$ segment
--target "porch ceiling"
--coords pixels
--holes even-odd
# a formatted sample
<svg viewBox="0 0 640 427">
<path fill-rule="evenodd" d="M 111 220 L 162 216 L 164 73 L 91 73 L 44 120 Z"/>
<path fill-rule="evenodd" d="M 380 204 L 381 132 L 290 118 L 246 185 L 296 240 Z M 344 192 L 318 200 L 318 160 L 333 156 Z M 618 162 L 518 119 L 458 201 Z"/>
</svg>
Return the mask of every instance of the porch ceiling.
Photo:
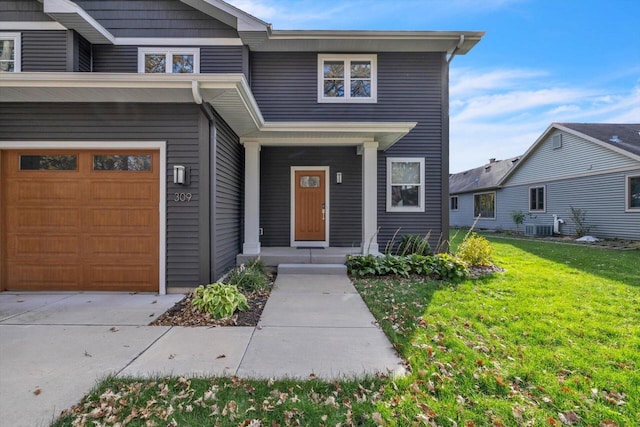
<svg viewBox="0 0 640 427">
<path fill-rule="evenodd" d="M 377 141 L 380 149 L 387 149 L 413 129 L 417 123 L 413 122 L 266 122 L 243 74 L 155 74 L 71 73 L 0 73 L 0 102 L 79 103 L 93 102 L 108 103 L 210 103 L 243 141 L 255 141 L 263 145 L 357 145 L 367 141 Z"/>
</svg>

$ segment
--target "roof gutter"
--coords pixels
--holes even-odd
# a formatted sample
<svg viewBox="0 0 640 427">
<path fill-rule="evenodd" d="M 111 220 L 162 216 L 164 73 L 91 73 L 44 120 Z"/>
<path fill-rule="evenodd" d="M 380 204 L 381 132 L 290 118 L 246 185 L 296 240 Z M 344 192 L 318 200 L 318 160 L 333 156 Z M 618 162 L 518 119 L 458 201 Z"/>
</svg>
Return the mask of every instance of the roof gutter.
<svg viewBox="0 0 640 427">
<path fill-rule="evenodd" d="M 464 44 L 465 38 L 465 36 L 466 35 L 462 34 L 459 36 L 459 40 L 457 44 L 454 48 L 449 57 L 447 60 L 447 64 L 450 64 L 454 57 L 455 57 L 456 53 L 459 49 L 461 49 Z"/>
</svg>

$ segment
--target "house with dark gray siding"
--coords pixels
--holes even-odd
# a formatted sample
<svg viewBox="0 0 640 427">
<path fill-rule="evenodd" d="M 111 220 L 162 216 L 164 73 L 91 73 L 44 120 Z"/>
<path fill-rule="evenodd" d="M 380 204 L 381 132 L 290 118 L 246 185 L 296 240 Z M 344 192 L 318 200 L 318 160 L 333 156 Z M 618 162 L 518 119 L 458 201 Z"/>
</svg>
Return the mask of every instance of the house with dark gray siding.
<svg viewBox="0 0 640 427">
<path fill-rule="evenodd" d="M 610 238 L 640 240 L 640 124 L 560 123 L 553 123 L 534 143 L 513 167 L 508 169 L 490 188 L 471 192 L 476 196 L 483 193 L 493 194 L 489 209 L 494 213 L 493 217 L 481 219 L 476 223 L 478 227 L 497 230 L 516 230 L 516 226 L 511 216 L 511 212 L 523 212 L 526 220 L 519 230 L 531 235 L 576 235 L 576 225 L 572 218 L 572 207 L 579 209 L 585 214 L 585 224 L 591 228 L 590 234 L 602 238 Z M 451 198 L 459 196 L 457 210 L 451 209 L 451 224 L 466 227 L 472 224 L 479 208 L 475 199 L 467 198 L 456 189 L 461 173 L 450 177 Z"/>
<path fill-rule="evenodd" d="M 376 254 L 397 232 L 432 235 L 433 245 L 448 232 L 449 62 L 457 55 L 465 55 L 482 38 L 482 32 L 386 31 L 282 31 L 220 0 L 1 0 L 0 5 L 0 290 L 113 290 L 165 292 L 217 280 L 241 258 L 258 257 L 270 248 L 344 248 Z"/>
</svg>

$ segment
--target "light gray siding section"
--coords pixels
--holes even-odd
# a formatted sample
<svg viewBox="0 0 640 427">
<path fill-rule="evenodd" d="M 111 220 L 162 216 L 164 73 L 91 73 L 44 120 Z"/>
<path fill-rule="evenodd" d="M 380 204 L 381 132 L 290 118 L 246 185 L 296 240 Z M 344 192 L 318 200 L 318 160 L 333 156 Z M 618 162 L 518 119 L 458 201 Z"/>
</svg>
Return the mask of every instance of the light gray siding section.
<svg viewBox="0 0 640 427">
<path fill-rule="evenodd" d="M 161 173 L 161 179 L 167 180 L 167 286 L 192 286 L 199 284 L 199 240 L 209 236 L 201 236 L 198 225 L 199 221 L 200 184 L 198 143 L 200 138 L 199 125 L 200 112 L 197 105 L 161 104 L 0 104 L 0 137 L 5 140 L 118 141 L 137 141 L 144 140 L 167 141 L 167 169 Z M 176 164 L 188 166 L 191 171 L 191 184 L 187 187 L 174 185 L 172 167 Z M 175 202 L 175 192 L 190 192 L 193 196 L 190 202 Z"/>
<path fill-rule="evenodd" d="M 515 185 L 544 180 L 551 180 L 574 175 L 599 172 L 617 168 L 634 167 L 638 162 L 626 156 L 592 142 L 563 131 L 556 130 L 538 145 L 528 156 L 508 180 L 505 185 Z M 553 135 L 562 135 L 562 147 L 554 150 L 552 144 Z"/>
<path fill-rule="evenodd" d="M 52 21 L 52 19 L 47 15 L 43 13 L 43 7 L 42 3 L 36 0 L 2 0 L 0 3 L 0 21 L 27 22 L 41 22 Z"/>
<path fill-rule="evenodd" d="M 95 19 L 117 37 L 209 37 L 234 38 L 239 36 L 235 29 L 177 0 L 75 0 L 77 4 L 85 10 Z"/>
<path fill-rule="evenodd" d="M 378 224 L 380 228 L 378 240 L 382 248 L 400 227 L 402 233 L 425 234 L 431 230 L 432 246 L 437 243 L 443 228 L 443 175 L 449 177 L 443 169 L 443 152 L 446 148 L 443 121 L 448 115 L 443 109 L 443 84 L 446 80 L 443 53 L 379 53 L 377 57 L 378 67 L 378 102 L 374 104 L 330 104 L 317 102 L 317 53 L 253 53 L 251 55 L 251 81 L 253 92 L 266 120 L 271 121 L 359 121 L 418 122 L 416 128 L 386 152 L 379 152 L 378 173 Z M 398 157 L 425 157 L 426 194 L 426 209 L 424 213 L 386 213 L 386 160 L 387 156 Z"/>
<path fill-rule="evenodd" d="M 217 115 L 215 123 L 216 146 L 215 151 L 215 160 L 214 215 L 213 248 L 214 279 L 219 278 L 235 265 L 236 255 L 241 252 L 242 238 L 243 197 L 244 193 L 244 161 L 243 150 L 239 143 L 239 138 L 224 121 L 221 117 Z"/>
<path fill-rule="evenodd" d="M 59 31 L 23 31 L 21 35 L 22 61 L 22 72 L 62 72 L 67 71 L 67 31 L 63 30 Z"/>
<path fill-rule="evenodd" d="M 593 227 L 590 233 L 598 237 L 640 240 L 640 212 L 625 212 L 625 185 L 627 176 L 640 174 L 640 166 L 635 170 L 553 181 L 545 181 L 533 184 L 506 187 L 497 191 L 497 220 L 480 220 L 476 227 L 480 229 L 506 230 L 515 231 L 516 227 L 511 216 L 511 212 L 522 211 L 526 216 L 525 223 L 553 226 L 553 214 L 557 215 L 566 222 L 561 225 L 560 232 L 564 235 L 575 235 L 575 225 L 571 218 L 571 207 L 579 208 L 586 211 L 586 223 Z M 451 212 L 452 225 L 467 227 L 473 223 L 473 194 L 460 194 L 459 199 L 459 212 Z M 529 188 L 545 186 L 546 212 L 529 212 Z M 524 230 L 520 225 L 519 232 Z"/>
<path fill-rule="evenodd" d="M 291 166 L 329 166 L 330 170 L 328 178 L 330 197 L 329 215 L 330 225 L 330 246 L 341 247 L 360 247 L 362 231 L 362 158 L 356 154 L 356 147 L 297 147 L 293 148 L 277 147 L 261 147 L 260 226 L 265 230 L 260 243 L 265 247 L 274 246 L 290 246 L 291 224 Z M 336 172 L 343 172 L 343 184 L 336 184 Z"/>
</svg>

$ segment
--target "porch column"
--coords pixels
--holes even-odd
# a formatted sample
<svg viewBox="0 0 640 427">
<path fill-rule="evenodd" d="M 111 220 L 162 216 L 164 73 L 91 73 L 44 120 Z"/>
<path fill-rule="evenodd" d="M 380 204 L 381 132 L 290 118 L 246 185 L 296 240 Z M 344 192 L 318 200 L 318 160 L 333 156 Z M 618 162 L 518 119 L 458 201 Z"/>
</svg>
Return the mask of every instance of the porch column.
<svg viewBox="0 0 640 427">
<path fill-rule="evenodd" d="M 375 254 L 379 253 L 377 238 L 377 156 L 378 142 L 372 141 L 363 142 L 362 148 L 363 164 L 363 205 L 362 224 L 363 228 L 362 237 L 363 238 L 362 247 L 363 254 Z"/>
<path fill-rule="evenodd" d="M 260 225 L 260 214 L 259 210 L 260 204 L 260 146 L 259 142 L 252 141 L 248 141 L 243 143 L 245 150 L 245 172 L 244 191 L 245 195 L 244 200 L 244 234 L 243 255 L 260 255 L 259 229 Z"/>
</svg>

